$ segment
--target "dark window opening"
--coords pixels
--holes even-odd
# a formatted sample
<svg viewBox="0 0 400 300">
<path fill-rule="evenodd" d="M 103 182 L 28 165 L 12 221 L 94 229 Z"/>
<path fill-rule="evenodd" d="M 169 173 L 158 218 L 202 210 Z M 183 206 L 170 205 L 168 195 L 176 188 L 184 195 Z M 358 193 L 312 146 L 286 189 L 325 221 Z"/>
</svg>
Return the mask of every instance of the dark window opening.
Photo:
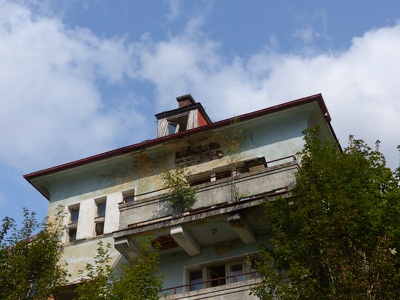
<svg viewBox="0 0 400 300">
<path fill-rule="evenodd" d="M 202 279 L 202 270 L 196 270 L 198 271 L 194 271 L 190 272 L 190 291 L 192 291 L 199 290 L 203 288 Z"/>
<path fill-rule="evenodd" d="M 68 230 L 68 234 L 69 240 L 68 240 L 70 243 L 75 241 L 77 236 L 77 228 L 71 228 L 69 229 Z"/>
<path fill-rule="evenodd" d="M 225 265 L 218 265 L 220 266 L 209 267 L 209 272 L 210 276 L 211 284 L 212 287 L 224 285 L 226 284 L 225 271 Z"/>
<path fill-rule="evenodd" d="M 227 171 L 218 172 L 215 176 L 216 180 L 218 180 L 226 178 L 232 177 L 232 171 L 230 170 L 225 170 Z"/>
<path fill-rule="evenodd" d="M 103 235 L 104 233 L 104 221 L 99 221 L 101 222 L 96 222 L 95 224 L 95 228 L 96 236 Z"/>
<path fill-rule="evenodd" d="M 128 202 L 133 202 L 135 199 L 135 190 L 131 190 L 133 191 L 130 191 L 125 194 L 123 194 L 123 201 L 127 203 Z"/>
<path fill-rule="evenodd" d="M 106 202 L 100 202 L 98 203 L 97 204 L 97 217 L 103 217 L 105 216 L 106 208 Z"/>
<path fill-rule="evenodd" d="M 230 276 L 234 276 L 232 277 L 231 278 L 231 282 L 239 282 L 243 281 L 243 275 L 240 274 L 243 274 L 243 268 L 242 264 L 238 264 L 236 265 L 232 265 L 230 268 Z"/>
<path fill-rule="evenodd" d="M 171 119 L 168 120 L 167 133 L 168 135 L 180 132 L 187 130 L 188 116 L 188 114 L 175 118 Z"/>
<path fill-rule="evenodd" d="M 78 222 L 79 216 L 79 207 L 75 208 L 71 208 L 70 211 L 70 223 L 74 223 Z"/>
</svg>

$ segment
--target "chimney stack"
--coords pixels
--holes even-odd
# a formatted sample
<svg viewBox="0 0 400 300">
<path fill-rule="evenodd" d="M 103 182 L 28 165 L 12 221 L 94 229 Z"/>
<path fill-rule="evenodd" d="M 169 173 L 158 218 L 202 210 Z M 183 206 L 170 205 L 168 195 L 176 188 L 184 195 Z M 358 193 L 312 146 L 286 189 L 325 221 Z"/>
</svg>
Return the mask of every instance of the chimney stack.
<svg viewBox="0 0 400 300">
<path fill-rule="evenodd" d="M 196 103 L 196 102 L 193 98 L 191 94 L 187 94 L 177 97 L 176 99 L 179 104 L 179 108 L 185 107 Z"/>
</svg>

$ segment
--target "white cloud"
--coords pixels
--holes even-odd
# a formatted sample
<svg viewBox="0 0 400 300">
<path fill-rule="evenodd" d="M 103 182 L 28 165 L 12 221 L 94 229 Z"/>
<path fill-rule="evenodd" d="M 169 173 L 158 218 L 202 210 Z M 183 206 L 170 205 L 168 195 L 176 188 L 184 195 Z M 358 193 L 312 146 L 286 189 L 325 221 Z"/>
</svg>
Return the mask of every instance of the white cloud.
<svg viewBox="0 0 400 300">
<path fill-rule="evenodd" d="M 155 112 L 175 108 L 174 100 L 176 96 L 190 93 L 205 106 L 214 121 L 317 93 L 322 93 L 333 118 L 333 126 L 344 145 L 350 132 L 372 144 L 376 138 L 382 140 L 382 147 L 393 167 L 398 161 L 396 145 L 400 143 L 400 133 L 397 129 L 400 112 L 400 86 L 397 81 L 400 76 L 400 25 L 370 31 L 363 36 L 354 39 L 350 48 L 340 53 L 315 54 L 306 56 L 276 52 L 278 41 L 274 37 L 265 48 L 247 57 L 225 56 L 218 41 L 209 39 L 201 30 L 203 22 L 202 16 L 191 18 L 182 34 L 154 41 L 149 33 L 139 41 L 128 44 L 122 39 L 106 39 L 97 37 L 88 30 L 66 28 L 59 19 L 32 14 L 26 7 L 0 0 L 0 134 L 3 141 L 0 151 L 0 163 L 29 171 L 39 166 L 43 167 L 113 148 L 117 139 L 124 140 L 128 143 L 147 138 L 149 121 L 143 121 L 140 107 L 148 96 L 139 94 L 116 96 L 111 104 L 104 100 L 104 86 L 131 84 L 140 84 L 144 81 L 154 84 L 157 107 Z M 135 128 L 138 135 L 128 138 Z"/>
<path fill-rule="evenodd" d="M 0 135 L 2 142 L 0 149 L 0 163 L 27 171 L 31 168 L 43 167 L 81 156 L 96 153 L 99 149 L 108 150 L 115 142 L 115 132 L 127 133 L 134 125 L 120 127 L 129 112 L 131 117 L 142 118 L 138 113 L 134 113 L 133 108 L 129 107 L 131 112 L 117 108 L 113 109 L 105 109 L 106 105 L 98 85 L 100 81 L 104 86 L 122 83 L 125 77 L 132 73 L 131 53 L 123 40 L 102 39 L 95 36 L 88 30 L 66 28 L 59 19 L 46 17 L 42 15 L 34 14 L 25 6 L 0 0 L 0 107 Z"/>
<path fill-rule="evenodd" d="M 400 76 L 400 24 L 395 26 L 369 31 L 363 36 L 354 39 L 350 48 L 340 53 L 320 54 L 306 57 L 299 55 L 262 51 L 245 59 L 237 57 L 227 58 L 221 54 L 217 43 L 200 35 L 193 35 L 187 32 L 181 36 L 171 37 L 168 41 L 150 42 L 147 46 L 152 49 L 141 57 L 141 76 L 154 83 L 158 93 L 161 107 L 166 107 L 173 97 L 181 94 L 192 93 L 195 98 L 207 106 L 209 113 L 217 119 L 228 117 L 264 107 L 318 93 L 322 93 L 332 114 L 334 127 L 343 145 L 347 143 L 348 134 L 355 134 L 357 138 L 364 138 L 371 146 L 377 138 L 382 141 L 382 148 L 388 157 L 391 167 L 395 166 L 398 161 L 396 147 L 400 142 L 400 133 L 397 129 L 400 112 L 400 86 L 397 81 Z"/>
</svg>

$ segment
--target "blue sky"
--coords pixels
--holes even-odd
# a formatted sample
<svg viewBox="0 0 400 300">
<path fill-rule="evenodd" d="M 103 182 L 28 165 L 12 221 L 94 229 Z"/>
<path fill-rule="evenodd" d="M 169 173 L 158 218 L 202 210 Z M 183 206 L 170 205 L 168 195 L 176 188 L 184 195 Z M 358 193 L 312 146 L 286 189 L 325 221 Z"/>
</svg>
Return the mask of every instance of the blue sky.
<svg viewBox="0 0 400 300">
<path fill-rule="evenodd" d="M 156 0 L 139 1 L 73 0 L 0 0 L 0 136 L 2 140 L 0 151 L 0 219 L 7 215 L 20 220 L 23 206 L 35 211 L 40 219 L 46 215 L 47 201 L 21 176 L 32 172 L 156 137 L 156 127 L 154 114 L 177 107 L 175 97 L 189 93 L 204 106 L 214 121 L 318 93 L 322 93 L 333 119 L 332 124 L 342 145 L 346 145 L 349 133 L 365 140 L 371 145 L 378 139 L 391 167 L 398 166 L 399 156 L 395 147 L 400 143 L 399 119 L 400 115 L 400 4 L 398 0 L 376 1 L 270 1 L 206 0 L 202 1 Z"/>
</svg>

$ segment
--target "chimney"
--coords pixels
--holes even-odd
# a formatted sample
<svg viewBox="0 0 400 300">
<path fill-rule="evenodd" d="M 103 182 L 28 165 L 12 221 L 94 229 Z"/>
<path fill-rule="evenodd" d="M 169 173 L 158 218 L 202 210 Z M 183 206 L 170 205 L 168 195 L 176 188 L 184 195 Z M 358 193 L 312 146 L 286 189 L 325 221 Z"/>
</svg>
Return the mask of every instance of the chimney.
<svg viewBox="0 0 400 300">
<path fill-rule="evenodd" d="M 179 108 L 185 107 L 196 103 L 196 102 L 193 98 L 191 94 L 187 94 L 177 97 L 176 99 L 179 104 Z"/>
</svg>

